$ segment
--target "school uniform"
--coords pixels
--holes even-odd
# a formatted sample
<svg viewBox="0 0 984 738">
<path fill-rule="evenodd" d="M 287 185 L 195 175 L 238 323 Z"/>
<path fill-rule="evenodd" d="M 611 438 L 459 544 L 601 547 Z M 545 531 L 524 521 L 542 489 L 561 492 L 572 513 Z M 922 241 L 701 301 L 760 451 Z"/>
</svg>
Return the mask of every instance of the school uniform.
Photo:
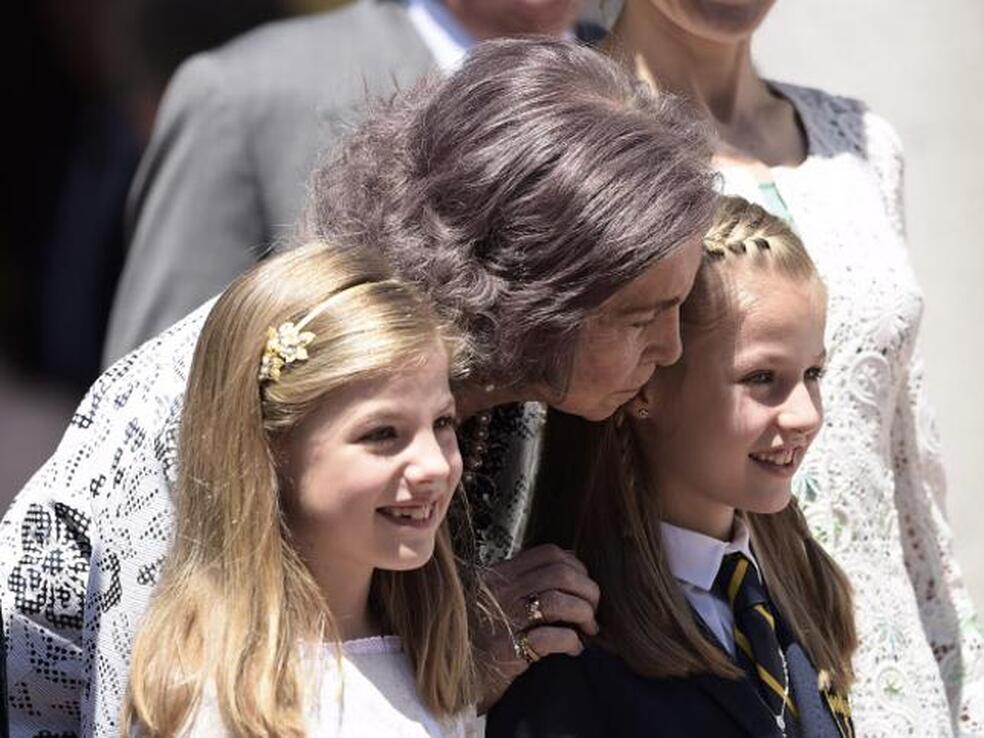
<svg viewBox="0 0 984 738">
<path fill-rule="evenodd" d="M 490 738 L 609 738 L 613 736 L 656 738 L 783 738 L 783 724 L 787 738 L 843 738 L 854 734 L 844 708 L 834 699 L 840 715 L 835 718 L 828 696 L 818 690 L 818 674 L 787 628 L 776 618 L 776 637 L 785 657 L 782 677 L 788 680 L 788 689 L 770 696 L 781 701 L 784 695 L 792 709 L 777 709 L 769 703 L 768 688 L 746 676 L 735 680 L 709 675 L 680 679 L 653 679 L 636 674 L 618 656 L 593 645 L 577 657 L 559 655 L 543 658 L 518 678 L 489 714 L 485 733 Z M 707 637 L 740 663 L 747 644 L 735 644 L 735 618 L 728 600 L 716 591 L 715 583 L 728 560 L 737 559 L 757 576 L 757 566 L 750 547 L 747 528 L 738 519 L 733 542 L 724 542 L 664 524 L 661 532 L 668 562 Z"/>
</svg>

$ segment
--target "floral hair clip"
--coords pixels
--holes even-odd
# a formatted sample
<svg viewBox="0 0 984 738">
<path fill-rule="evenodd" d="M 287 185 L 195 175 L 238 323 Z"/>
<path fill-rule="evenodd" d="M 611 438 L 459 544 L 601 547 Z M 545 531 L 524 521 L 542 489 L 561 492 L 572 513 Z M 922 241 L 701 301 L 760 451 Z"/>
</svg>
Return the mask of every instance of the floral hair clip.
<svg viewBox="0 0 984 738">
<path fill-rule="evenodd" d="M 337 298 L 344 294 L 344 290 L 331 296 L 314 307 L 303 319 L 296 323 L 289 321 L 282 323 L 278 328 L 268 327 L 266 344 L 260 362 L 258 377 L 260 382 L 279 382 L 284 367 L 293 363 L 306 360 L 310 357 L 306 348 L 316 338 L 313 332 L 303 330 L 314 318 L 320 314 Z"/>
<path fill-rule="evenodd" d="M 313 332 L 301 330 L 302 325 L 286 322 L 276 329 L 271 326 L 268 330 L 268 336 L 264 352 L 261 359 L 258 378 L 262 382 L 266 381 L 277 382 L 285 365 L 309 359 L 307 347 L 316 336 Z"/>
<path fill-rule="evenodd" d="M 311 309 L 306 316 L 296 323 L 289 321 L 282 323 L 278 328 L 268 327 L 266 344 L 260 362 L 258 377 L 260 383 L 269 382 L 278 382 L 285 367 L 293 363 L 307 360 L 309 356 L 307 348 L 316 337 L 315 333 L 303 329 L 337 300 L 344 297 L 350 297 L 353 290 L 362 291 L 366 288 L 387 285 L 399 285 L 393 279 L 374 282 L 362 282 L 335 293 Z"/>
</svg>

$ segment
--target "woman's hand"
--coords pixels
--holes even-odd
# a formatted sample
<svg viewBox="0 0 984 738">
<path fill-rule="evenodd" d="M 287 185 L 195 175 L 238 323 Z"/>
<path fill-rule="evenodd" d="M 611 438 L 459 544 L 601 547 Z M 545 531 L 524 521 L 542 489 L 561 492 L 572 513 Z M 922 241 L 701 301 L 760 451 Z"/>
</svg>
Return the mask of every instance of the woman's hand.
<svg viewBox="0 0 984 738">
<path fill-rule="evenodd" d="M 475 637 L 485 694 L 478 708 L 482 714 L 495 703 L 512 681 L 537 659 L 553 653 L 579 654 L 582 649 L 581 636 L 593 636 L 599 631 L 595 617 L 600 595 L 599 587 L 590 577 L 584 564 L 571 553 L 549 543 L 521 551 L 517 556 L 488 568 L 483 581 L 493 594 L 509 621 L 509 628 L 500 620 L 484 618 Z"/>
</svg>

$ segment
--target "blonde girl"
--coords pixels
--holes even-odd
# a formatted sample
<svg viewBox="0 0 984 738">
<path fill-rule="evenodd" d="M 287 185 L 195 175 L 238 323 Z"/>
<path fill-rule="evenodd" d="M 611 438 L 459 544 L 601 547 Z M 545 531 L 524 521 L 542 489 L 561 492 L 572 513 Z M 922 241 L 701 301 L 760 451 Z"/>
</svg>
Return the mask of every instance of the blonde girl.
<svg viewBox="0 0 984 738">
<path fill-rule="evenodd" d="M 530 533 L 531 540 L 569 547 L 584 561 L 604 592 L 599 608 L 600 637 L 578 658 L 549 657 L 518 680 L 489 717 L 490 736 L 850 736 L 853 730 L 847 697 L 853 678 L 851 659 L 856 643 L 850 588 L 842 571 L 811 536 L 791 491 L 791 478 L 823 422 L 819 383 L 824 367 L 825 288 L 800 241 L 785 223 L 739 198 L 724 198 L 704 243 L 704 261 L 691 294 L 681 309 L 682 360 L 675 365 L 658 369 L 648 384 L 610 422 L 594 424 L 559 414 L 551 420 Z"/>
<path fill-rule="evenodd" d="M 415 291 L 394 279 L 377 260 L 355 250 L 336 250 L 314 243 L 265 261 L 235 281 L 213 306 L 196 348 L 181 422 L 175 534 L 160 585 L 134 645 L 123 733 L 152 736 L 459 735 L 466 723 L 454 717 L 475 700 L 465 596 L 443 519 L 462 472 L 447 374 L 456 346 Z"/>
</svg>

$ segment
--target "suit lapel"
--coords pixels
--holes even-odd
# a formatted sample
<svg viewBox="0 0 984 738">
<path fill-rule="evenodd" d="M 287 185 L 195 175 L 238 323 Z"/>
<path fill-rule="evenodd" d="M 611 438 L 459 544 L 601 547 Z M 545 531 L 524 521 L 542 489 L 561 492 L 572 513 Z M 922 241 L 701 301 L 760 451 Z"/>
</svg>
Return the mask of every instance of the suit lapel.
<svg viewBox="0 0 984 738">
<path fill-rule="evenodd" d="M 695 682 L 712 698 L 728 712 L 734 720 L 742 726 L 748 734 L 757 738 L 781 738 L 781 733 L 774 718 L 750 682 L 746 678 L 728 679 L 712 675 L 702 675 L 695 678 Z"/>
</svg>

